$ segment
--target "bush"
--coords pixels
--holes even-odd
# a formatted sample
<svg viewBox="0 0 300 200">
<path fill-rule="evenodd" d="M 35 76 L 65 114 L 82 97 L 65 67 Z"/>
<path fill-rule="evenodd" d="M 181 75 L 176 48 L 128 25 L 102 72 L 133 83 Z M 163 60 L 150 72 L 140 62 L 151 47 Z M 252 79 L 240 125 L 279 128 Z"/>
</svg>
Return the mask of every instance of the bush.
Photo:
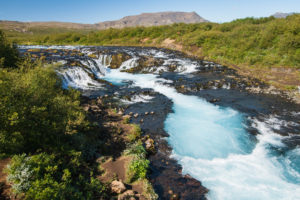
<svg viewBox="0 0 300 200">
<path fill-rule="evenodd" d="M 93 199 L 102 197 L 106 197 L 106 186 L 101 183 L 98 179 L 93 178 L 93 171 L 89 168 L 87 168 L 85 163 L 80 159 L 80 153 L 76 152 L 72 152 L 64 155 L 59 155 L 42 153 L 31 156 L 26 156 L 25 154 L 14 156 L 10 164 L 7 169 L 8 176 L 8 180 L 12 185 L 13 192 L 18 196 L 24 196 L 24 199 L 37 200 L 62 199 Z"/>
<path fill-rule="evenodd" d="M 15 46 L 7 42 L 3 32 L 0 29 L 0 68 L 15 68 L 17 67 L 17 63 L 19 60 L 19 55 L 18 51 Z"/>
<path fill-rule="evenodd" d="M 125 155 L 133 155 L 141 158 L 145 158 L 146 157 L 146 153 L 147 153 L 144 147 L 143 146 L 141 141 L 137 141 L 137 142 L 129 146 L 125 151 Z"/>
<path fill-rule="evenodd" d="M 129 178 L 130 182 L 133 182 L 139 179 L 145 179 L 147 174 L 147 171 L 149 167 L 149 160 L 145 159 L 146 158 L 135 157 L 131 162 L 129 166 L 128 173 Z"/>
<path fill-rule="evenodd" d="M 129 155 L 133 156 L 133 158 L 129 165 L 128 169 L 127 170 L 127 174 L 129 178 L 129 182 L 133 182 L 139 179 L 145 179 L 147 174 L 147 171 L 149 167 L 149 160 L 146 159 L 146 151 L 144 147 L 143 146 L 141 141 L 137 141 L 137 142 L 129 146 L 125 151 L 125 155 Z"/>
<path fill-rule="evenodd" d="M 84 127 L 88 125 L 84 113 L 79 105 L 80 103 L 79 98 L 80 92 L 73 90 L 63 90 L 61 87 L 61 81 L 57 76 L 53 66 L 44 67 L 39 65 L 29 69 L 25 66 L 20 66 L 20 70 L 9 71 L 5 70 L 0 70 L 0 125 L 0 154 L 6 153 L 9 154 L 27 152 L 32 152 L 38 149 L 50 150 L 59 149 L 71 134 L 75 134 Z"/>
<path fill-rule="evenodd" d="M 132 129 L 130 133 L 127 137 L 130 142 L 134 142 L 135 141 L 139 138 L 140 138 L 142 132 L 140 126 L 136 124 L 131 124 L 132 128 Z"/>
</svg>

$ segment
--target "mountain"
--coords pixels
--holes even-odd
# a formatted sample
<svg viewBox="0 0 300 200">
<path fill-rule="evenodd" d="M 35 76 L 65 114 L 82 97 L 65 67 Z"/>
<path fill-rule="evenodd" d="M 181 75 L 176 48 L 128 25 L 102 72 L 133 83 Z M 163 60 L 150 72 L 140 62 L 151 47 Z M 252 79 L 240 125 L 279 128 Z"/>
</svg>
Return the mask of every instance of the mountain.
<svg viewBox="0 0 300 200">
<path fill-rule="evenodd" d="M 208 21 L 201 17 L 197 13 L 193 12 L 160 12 L 158 13 L 143 13 L 139 15 L 129 16 L 123 18 L 119 20 L 111 21 L 107 21 L 94 24 L 68 23 L 70 22 L 28 22 L 8 21 L 0 20 L 0 29 L 12 31 L 23 32 L 30 32 L 34 29 L 38 29 L 46 31 L 50 28 L 54 28 L 62 30 L 71 29 L 77 29 L 88 30 L 95 29 L 99 30 L 111 28 L 119 28 L 141 26 L 151 26 L 166 25 L 176 23 L 195 23 L 206 22 Z"/>
<path fill-rule="evenodd" d="M 290 12 L 292 13 L 287 13 L 277 12 L 274 14 L 270 16 L 272 16 L 276 18 L 286 18 L 287 16 L 295 14 L 296 13 Z"/>
<path fill-rule="evenodd" d="M 129 16 L 123 18 L 119 20 L 113 21 L 109 21 L 103 22 L 96 24 L 97 29 L 116 28 L 132 27 L 137 26 L 153 26 L 166 25 L 176 23 L 197 23 L 206 22 L 208 21 L 201 17 L 195 12 L 160 12 L 156 13 L 143 13 L 139 15 Z"/>
</svg>

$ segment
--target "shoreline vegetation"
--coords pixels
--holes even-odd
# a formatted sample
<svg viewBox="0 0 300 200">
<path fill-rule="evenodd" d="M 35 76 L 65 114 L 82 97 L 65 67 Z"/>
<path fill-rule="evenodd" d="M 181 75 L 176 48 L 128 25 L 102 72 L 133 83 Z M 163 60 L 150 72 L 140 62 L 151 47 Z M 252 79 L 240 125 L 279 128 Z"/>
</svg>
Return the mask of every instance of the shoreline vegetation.
<svg viewBox="0 0 300 200">
<path fill-rule="evenodd" d="M 0 31 L 0 193 L 0 199 L 16 198 L 17 199 L 106 199 L 110 197 L 121 199 L 135 198 L 158 199 L 147 177 L 149 168 L 148 154 L 155 150 L 155 145 L 149 152 L 145 145 L 146 141 L 153 146 L 153 141 L 149 136 L 143 135 L 139 126 L 128 122 L 130 117 L 118 113 L 123 111 L 110 98 L 86 99 L 80 95 L 80 92 L 70 88 L 66 90 L 61 87 L 62 83 L 55 71 L 58 65 L 44 63 L 40 60 L 32 61 L 30 57 L 19 57 L 17 48 L 13 43 L 20 45 L 100 45 L 145 46 L 162 47 L 177 50 L 198 58 L 213 61 L 233 68 L 243 75 L 256 78 L 285 91 L 297 91 L 300 84 L 300 14 L 295 14 L 283 19 L 276 19 L 272 17 L 255 19 L 251 18 L 241 19 L 222 24 L 212 23 L 207 22 L 198 24 L 175 24 L 166 26 L 148 27 L 141 27 L 96 31 L 47 28 L 36 28 L 21 32 L 0 27 L 4 32 Z M 119 169 L 115 171 L 108 170 L 112 168 Z"/>
<path fill-rule="evenodd" d="M 115 46 L 138 46 L 161 47 L 180 51 L 186 53 L 187 55 L 215 62 L 232 68 L 242 75 L 258 79 L 280 90 L 298 93 L 298 87 L 300 83 L 300 14 L 296 14 L 283 18 L 276 18 L 272 17 L 262 18 L 252 18 L 238 19 L 231 22 L 221 24 L 208 22 L 193 24 L 177 24 L 161 26 L 145 27 L 137 27 L 117 29 L 97 30 L 87 30 L 81 29 L 77 30 L 48 27 L 34 27 L 23 32 L 19 32 L 2 28 L 11 42 L 22 45 L 92 45 Z"/>
<path fill-rule="evenodd" d="M 150 152 L 146 151 L 140 126 L 129 123 L 129 119 L 123 119 L 121 114 L 116 113 L 118 103 L 113 104 L 112 99 L 108 98 L 94 100 L 82 97 L 79 91 L 70 88 L 66 90 L 62 88 L 62 81 L 55 71 L 60 65 L 46 64 L 40 59 L 32 61 L 31 57 L 19 57 L 17 48 L 5 39 L 4 34 L 0 33 L 0 149 L 0 199 L 36 199 L 40 200 L 57 199 L 106 199 L 110 198 L 121 199 L 137 198 L 146 199 L 158 199 L 148 179 L 149 162 L 147 158 Z M 109 163 L 114 159 L 126 159 L 130 162 L 123 162 L 113 171 L 105 168 L 103 163 Z M 124 180 L 120 179 L 121 173 L 126 174 Z"/>
</svg>

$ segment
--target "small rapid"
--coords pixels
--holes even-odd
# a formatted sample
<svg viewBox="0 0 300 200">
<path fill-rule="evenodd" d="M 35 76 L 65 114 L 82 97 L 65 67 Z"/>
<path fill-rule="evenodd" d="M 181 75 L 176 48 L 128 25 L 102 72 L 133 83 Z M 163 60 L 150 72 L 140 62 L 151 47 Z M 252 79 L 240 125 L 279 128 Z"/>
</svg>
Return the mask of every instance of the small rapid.
<svg viewBox="0 0 300 200">
<path fill-rule="evenodd" d="M 300 199 L 300 147 L 289 149 L 282 141 L 290 136 L 282 136 L 274 132 L 274 128 L 279 128 L 289 125 L 285 122 L 282 122 L 274 116 L 267 116 L 263 119 L 249 117 L 245 114 L 231 108 L 214 105 L 199 97 L 180 93 L 171 85 L 172 81 L 162 78 L 157 74 L 131 74 L 123 71 L 137 66 L 138 56 L 134 56 L 123 63 L 119 69 L 110 69 L 108 64 L 112 61 L 109 55 L 101 55 L 99 58 L 82 62 L 87 68 L 76 67 L 68 68 L 63 71 L 59 71 L 63 78 L 64 88 L 69 86 L 80 89 L 95 89 L 103 87 L 97 80 L 91 79 L 88 73 L 93 73 L 96 77 L 110 82 L 115 85 L 132 87 L 149 88 L 169 98 L 173 103 L 173 112 L 169 114 L 165 122 L 165 130 L 170 136 L 166 139 L 172 148 L 172 157 L 176 159 L 183 168 L 183 173 L 188 174 L 202 182 L 209 190 L 207 198 L 214 200 L 228 200 L 236 199 L 241 200 L 264 199 L 286 199 L 295 200 Z M 167 58 L 165 53 L 153 50 L 154 57 L 166 58 L 165 63 L 177 63 L 181 66 L 178 72 L 187 74 L 197 71 L 197 63 L 175 58 Z M 143 98 L 136 96 L 132 99 L 136 102 L 147 102 L 151 97 Z M 248 127 L 257 130 L 258 134 L 254 136 L 248 132 Z M 148 52 L 140 52 L 142 56 Z M 162 70 L 167 67 L 161 66 Z"/>
<path fill-rule="evenodd" d="M 154 75 L 149 74 L 145 75 L 138 74 L 134 75 L 116 70 L 111 70 L 105 75 L 105 79 L 114 83 L 120 83 L 125 80 L 132 80 L 135 86 L 143 88 L 150 88 L 172 99 L 174 112 L 170 114 L 165 122 L 165 129 L 170 135 L 167 140 L 174 150 L 172 155 L 183 167 L 183 173 L 189 174 L 202 182 L 211 191 L 207 194 L 209 199 L 294 199 L 300 199 L 300 179 L 299 166 L 297 170 L 292 165 L 300 162 L 300 148 L 287 152 L 287 156 L 281 155 L 277 155 L 274 149 L 284 147 L 284 145 L 281 141 L 282 137 L 274 133 L 262 122 L 254 120 L 252 126 L 258 129 L 260 133 L 256 138 L 248 133 L 245 128 L 245 117 L 239 112 L 229 108 L 224 108 L 213 105 L 198 97 L 185 95 L 178 93 L 175 89 L 163 84 L 165 80 L 158 78 Z"/>
</svg>

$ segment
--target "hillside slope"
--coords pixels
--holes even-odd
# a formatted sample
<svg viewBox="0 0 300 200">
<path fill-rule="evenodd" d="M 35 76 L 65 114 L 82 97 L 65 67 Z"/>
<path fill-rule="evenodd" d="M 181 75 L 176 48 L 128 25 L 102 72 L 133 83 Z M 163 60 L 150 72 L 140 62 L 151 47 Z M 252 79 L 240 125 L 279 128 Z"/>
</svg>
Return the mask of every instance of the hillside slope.
<svg viewBox="0 0 300 200">
<path fill-rule="evenodd" d="M 109 21 L 96 24 L 97 29 L 116 28 L 132 27 L 139 26 L 148 26 L 167 25 L 175 23 L 197 23 L 206 22 L 208 21 L 201 17 L 196 13 L 194 12 L 160 12 L 158 13 L 143 13 L 139 15 L 125 17 L 119 20 L 113 21 Z"/>
<path fill-rule="evenodd" d="M 50 29 L 56 29 L 56 32 L 60 32 L 67 29 L 76 31 L 81 30 L 83 31 L 88 30 L 101 30 L 111 28 L 122 28 L 126 27 L 147 26 L 151 26 L 168 25 L 176 23 L 197 23 L 206 22 L 208 21 L 201 17 L 196 13 L 194 12 L 161 12 L 157 13 L 144 13 L 139 15 L 129 16 L 123 18 L 119 20 L 111 21 L 101 22 L 94 24 L 86 24 L 66 22 L 57 22 L 53 21 L 45 22 L 24 22 L 0 20 L 0 29 L 10 31 L 14 31 L 22 33 L 31 33 L 36 29 L 48 31 Z"/>
</svg>

